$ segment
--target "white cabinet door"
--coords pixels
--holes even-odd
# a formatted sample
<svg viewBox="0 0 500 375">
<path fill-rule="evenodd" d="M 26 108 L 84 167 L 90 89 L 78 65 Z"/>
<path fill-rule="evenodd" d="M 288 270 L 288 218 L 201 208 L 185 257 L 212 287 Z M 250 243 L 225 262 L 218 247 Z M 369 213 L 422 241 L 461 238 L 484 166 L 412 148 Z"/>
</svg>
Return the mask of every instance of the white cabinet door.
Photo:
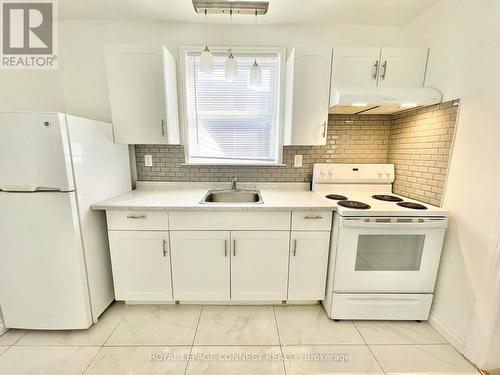
<svg viewBox="0 0 500 375">
<path fill-rule="evenodd" d="M 428 48 L 383 48 L 381 53 L 380 64 L 380 69 L 378 86 L 382 88 L 394 88 L 417 87 L 423 87 L 424 83 L 427 62 L 428 52 Z"/>
<path fill-rule="evenodd" d="M 287 284 L 289 249 L 289 231 L 232 231 L 231 236 L 232 241 L 231 248 L 231 299 L 237 301 L 253 300 L 257 301 L 276 300 L 285 300 L 287 296 Z"/>
<path fill-rule="evenodd" d="M 230 299 L 230 231 L 171 231 L 171 238 L 173 283 L 174 299 L 186 301 L 226 301 Z"/>
<path fill-rule="evenodd" d="M 284 145 L 325 145 L 328 121 L 329 97 L 331 58 L 331 49 L 321 49 L 319 50 L 292 50 L 287 62 L 286 87 L 285 128 Z"/>
<path fill-rule="evenodd" d="M 176 71 L 175 61 L 166 48 L 161 46 L 127 45 L 108 45 L 106 49 L 106 58 L 109 93 L 115 142 L 129 144 L 179 144 L 180 140 L 179 134 Z"/>
<path fill-rule="evenodd" d="M 325 298 L 325 292 L 329 249 L 330 235 L 330 231 L 306 232 L 299 232 L 293 231 L 291 235 L 290 258 L 289 283 L 288 296 L 288 300 L 321 300 Z"/>
<path fill-rule="evenodd" d="M 380 47 L 368 47 L 366 48 L 335 48 L 333 51 L 332 74 L 332 88 L 345 87 L 368 88 L 375 88 L 377 85 L 377 81 L 379 69 Z"/>
<path fill-rule="evenodd" d="M 115 293 L 116 300 L 133 301 L 172 301 L 171 273 L 168 231 L 108 231 Z"/>
</svg>

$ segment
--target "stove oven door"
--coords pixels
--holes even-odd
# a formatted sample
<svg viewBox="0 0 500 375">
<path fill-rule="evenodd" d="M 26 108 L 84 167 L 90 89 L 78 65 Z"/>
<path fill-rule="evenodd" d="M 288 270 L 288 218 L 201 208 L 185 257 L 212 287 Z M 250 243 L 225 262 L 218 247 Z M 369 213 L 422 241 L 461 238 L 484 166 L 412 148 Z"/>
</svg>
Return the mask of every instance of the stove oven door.
<svg viewBox="0 0 500 375">
<path fill-rule="evenodd" d="M 447 218 L 436 218 L 372 217 L 368 218 L 358 217 L 347 217 L 343 218 L 336 216 L 340 220 L 334 278 L 334 291 L 341 293 L 355 292 L 414 293 L 433 293 L 447 222 Z"/>
</svg>

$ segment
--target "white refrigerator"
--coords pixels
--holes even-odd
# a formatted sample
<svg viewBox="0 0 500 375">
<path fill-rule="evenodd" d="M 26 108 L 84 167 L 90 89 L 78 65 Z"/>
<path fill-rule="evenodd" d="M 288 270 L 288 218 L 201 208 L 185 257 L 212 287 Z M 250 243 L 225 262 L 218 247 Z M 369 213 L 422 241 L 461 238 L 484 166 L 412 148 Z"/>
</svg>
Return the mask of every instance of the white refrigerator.
<svg viewBox="0 0 500 375">
<path fill-rule="evenodd" d="M 59 113 L 0 113 L 0 305 L 6 327 L 30 329 L 85 329 L 92 325 L 113 300 L 114 296 L 104 212 L 92 211 L 90 207 L 93 203 L 131 190 L 128 146 L 113 144 L 112 125 Z"/>
</svg>

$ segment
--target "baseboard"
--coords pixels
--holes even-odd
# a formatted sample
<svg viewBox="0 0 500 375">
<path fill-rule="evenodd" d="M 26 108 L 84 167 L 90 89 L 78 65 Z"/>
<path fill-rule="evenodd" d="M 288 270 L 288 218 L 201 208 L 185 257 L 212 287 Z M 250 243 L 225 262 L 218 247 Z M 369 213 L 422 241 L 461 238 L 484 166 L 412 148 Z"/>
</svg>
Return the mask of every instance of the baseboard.
<svg viewBox="0 0 500 375">
<path fill-rule="evenodd" d="M 266 305 L 278 306 L 295 305 L 315 305 L 319 304 L 319 301 L 312 300 L 296 301 L 287 301 L 285 302 L 277 300 L 275 301 L 184 301 L 180 301 L 124 301 L 122 302 L 128 305 L 170 305 L 174 304 L 191 305 L 222 305 L 239 306 Z M 118 303 L 123 303 L 119 301 Z"/>
<path fill-rule="evenodd" d="M 5 328 L 5 325 L 3 319 L 4 318 L 0 318 L 0 335 L 4 334 L 4 333 L 9 329 Z"/>
<path fill-rule="evenodd" d="M 463 336 L 462 336 L 455 330 L 447 324 L 444 320 L 434 313 L 431 312 L 428 321 L 430 325 L 434 328 L 454 347 L 463 355 L 465 351 L 465 340 Z"/>
</svg>

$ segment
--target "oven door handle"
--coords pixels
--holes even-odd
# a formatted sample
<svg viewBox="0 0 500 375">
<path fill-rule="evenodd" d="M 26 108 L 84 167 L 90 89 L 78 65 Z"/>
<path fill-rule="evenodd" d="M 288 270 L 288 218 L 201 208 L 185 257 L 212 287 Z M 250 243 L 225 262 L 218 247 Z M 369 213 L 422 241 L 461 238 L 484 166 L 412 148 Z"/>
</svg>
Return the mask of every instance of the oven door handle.
<svg viewBox="0 0 500 375">
<path fill-rule="evenodd" d="M 446 228 L 448 224 L 447 218 L 428 218 L 410 219 L 412 220 L 402 218 L 384 219 L 385 221 L 369 218 L 364 219 L 360 218 L 348 218 L 346 219 L 342 219 L 341 223 L 342 227 L 357 228 L 366 228 L 375 229 L 379 228 L 390 229 L 398 229 L 429 228 Z"/>
</svg>

